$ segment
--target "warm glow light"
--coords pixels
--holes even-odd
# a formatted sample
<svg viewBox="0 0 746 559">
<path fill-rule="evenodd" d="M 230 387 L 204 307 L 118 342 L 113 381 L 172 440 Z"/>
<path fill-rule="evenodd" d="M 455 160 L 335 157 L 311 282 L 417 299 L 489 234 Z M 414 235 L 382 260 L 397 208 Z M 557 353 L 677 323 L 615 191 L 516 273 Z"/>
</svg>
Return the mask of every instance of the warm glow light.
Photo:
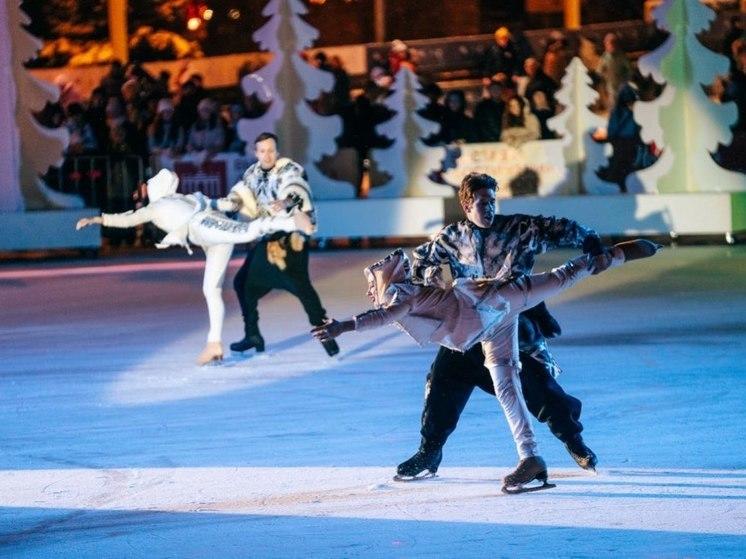
<svg viewBox="0 0 746 559">
<path fill-rule="evenodd" d="M 209 21 L 213 16 L 213 10 L 211 9 L 207 8 L 202 12 L 202 17 L 205 21 Z"/>
<path fill-rule="evenodd" d="M 241 17 L 241 13 L 240 10 L 234 8 L 234 9 L 229 10 L 228 14 L 229 18 L 234 19 L 232 20 L 237 20 Z"/>
<path fill-rule="evenodd" d="M 200 27 L 202 22 L 201 18 L 197 17 L 190 17 L 187 22 L 187 26 L 188 30 L 192 31 L 196 31 Z"/>
</svg>

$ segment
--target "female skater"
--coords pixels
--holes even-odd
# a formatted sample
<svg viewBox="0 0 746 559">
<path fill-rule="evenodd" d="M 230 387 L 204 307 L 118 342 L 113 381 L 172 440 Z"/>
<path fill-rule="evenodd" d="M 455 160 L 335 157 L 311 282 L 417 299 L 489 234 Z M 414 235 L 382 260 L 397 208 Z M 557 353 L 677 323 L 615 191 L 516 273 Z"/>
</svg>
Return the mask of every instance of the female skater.
<svg viewBox="0 0 746 559">
<path fill-rule="evenodd" d="M 494 383 L 495 392 L 509 423 L 520 461 L 516 470 L 503 479 L 503 490 L 507 492 L 523 491 L 525 484 L 536 479 L 544 483 L 541 488 L 548 487 L 545 462 L 536 454 L 536 444 L 529 414 L 518 383 L 509 376 L 519 365 L 517 329 L 519 313 L 561 292 L 594 273 L 594 257 L 586 254 L 545 273 L 520 276 L 514 279 L 460 278 L 448 289 L 413 284 L 408 259 L 400 249 L 364 270 L 369 285 L 368 294 L 375 308 L 343 321 L 334 321 L 313 329 L 311 334 L 322 340 L 335 337 L 347 331 L 372 329 L 393 322 L 419 343 L 434 342 L 463 353 L 478 342 L 482 343 L 487 367 Z M 602 256 L 610 260 L 610 267 L 616 267 L 627 261 L 652 256 L 660 246 L 645 240 L 637 240 L 616 245 Z"/>
<path fill-rule="evenodd" d="M 191 255 L 189 242 L 202 247 L 206 255 L 203 289 L 208 308 L 209 328 L 206 346 L 197 359 L 199 365 L 222 360 L 223 352 L 221 339 L 224 314 L 224 305 L 221 294 L 224 277 L 234 244 L 251 242 L 265 235 L 280 231 L 290 232 L 298 230 L 309 235 L 315 229 L 307 214 L 298 212 L 286 217 L 261 217 L 249 222 L 240 222 L 229 219 L 222 213 L 209 209 L 210 200 L 200 193 L 185 195 L 176 193 L 179 181 L 176 173 L 163 169 L 147 181 L 148 205 L 135 211 L 118 214 L 109 214 L 78 220 L 76 230 L 94 224 L 110 227 L 126 228 L 149 222 L 168 233 L 157 248 L 176 245 L 185 247 Z"/>
</svg>

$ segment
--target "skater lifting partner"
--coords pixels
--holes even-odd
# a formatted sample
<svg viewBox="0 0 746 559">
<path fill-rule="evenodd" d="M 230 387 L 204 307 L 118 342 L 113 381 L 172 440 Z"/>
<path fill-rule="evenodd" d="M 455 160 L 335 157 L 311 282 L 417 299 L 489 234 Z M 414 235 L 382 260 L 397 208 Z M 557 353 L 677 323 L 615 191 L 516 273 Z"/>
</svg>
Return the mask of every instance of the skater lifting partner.
<svg viewBox="0 0 746 559">
<path fill-rule="evenodd" d="M 249 248 L 244 262 L 234 278 L 234 286 L 242 311 L 244 326 L 244 338 L 230 345 L 231 351 L 242 352 L 254 349 L 257 353 L 265 350 L 265 341 L 259 329 L 258 301 L 274 289 L 284 289 L 299 299 L 312 326 L 321 325 L 327 321 L 326 312 L 315 289 L 310 282 L 309 271 L 309 251 L 307 237 L 298 232 L 289 233 L 283 232 L 260 241 Z M 259 216 L 285 215 L 292 210 L 306 212 L 316 224 L 311 190 L 302 167 L 294 161 L 279 156 L 277 135 L 266 132 L 259 135 L 254 142 L 257 161 L 246 170 L 241 181 L 234 185 L 227 197 L 214 201 L 212 207 L 225 212 L 238 212 L 236 219 L 253 219 Z M 322 344 L 328 355 L 332 356 L 340 352 L 335 340 L 326 340 Z"/>
<path fill-rule="evenodd" d="M 451 286 L 415 284 L 407 258 L 400 250 L 365 270 L 369 286 L 368 294 L 376 308 L 341 322 L 335 321 L 314 329 L 313 334 L 321 340 L 333 338 L 347 331 L 368 329 L 395 322 L 419 343 L 434 342 L 456 352 L 467 352 L 480 341 L 494 390 L 508 421 L 520 459 L 517 469 L 503 479 L 503 491 L 518 492 L 526 490 L 525 485 L 534 480 L 542 482 L 541 488 L 548 487 L 546 465 L 537 452 L 537 448 L 528 410 L 522 394 L 518 372 L 520 367 L 518 337 L 519 313 L 567 289 L 583 278 L 628 261 L 654 255 L 658 246 L 648 241 L 638 240 L 599 251 L 596 255 L 586 254 L 544 274 L 514 274 L 510 267 L 505 266 L 490 278 L 458 276 Z M 489 226 L 493 222 L 495 181 L 485 175 L 467 176 L 465 183 L 475 182 L 488 186 L 474 191 L 474 203 L 482 208 L 474 218 L 477 225 Z"/>
<path fill-rule="evenodd" d="M 604 249 L 598 234 L 567 219 L 522 215 L 496 215 L 495 199 L 497 188 L 495 180 L 487 175 L 474 173 L 466 176 L 460 185 L 459 198 L 466 219 L 446 227 L 431 241 L 413 250 L 413 274 L 415 281 L 427 285 L 443 285 L 441 265 L 447 265 L 453 278 L 476 277 L 494 277 L 500 274 L 518 275 L 531 273 L 536 255 L 557 248 L 582 248 L 583 252 L 595 255 L 603 254 Z M 580 420 L 582 405 L 579 399 L 565 392 L 556 380 L 561 371 L 548 347 L 547 340 L 561 334 L 560 326 L 542 303 L 519 314 L 518 331 L 521 388 L 529 411 L 541 422 L 546 423 L 552 434 L 563 443 L 573 459 L 582 469 L 595 470 L 597 456 L 586 444 L 582 436 L 583 426 Z M 396 480 L 418 479 L 435 475 L 443 456 L 442 449 L 457 423 L 475 387 L 494 395 L 494 385 L 485 364 L 481 345 L 477 344 L 463 354 L 441 346 L 427 376 L 421 423 L 421 442 L 417 452 L 398 466 Z"/>
<path fill-rule="evenodd" d="M 164 168 L 147 182 L 148 205 L 135 211 L 117 214 L 107 214 L 79 220 L 76 225 L 76 230 L 95 224 L 111 227 L 126 228 L 149 222 L 153 223 L 168 234 L 157 246 L 161 248 L 175 245 L 185 247 L 191 253 L 189 243 L 200 246 L 204 249 L 206 257 L 203 285 L 203 292 L 208 306 L 209 326 L 206 346 L 196 361 L 201 365 L 223 358 L 222 340 L 222 329 L 225 311 L 222 296 L 222 285 L 234 244 L 251 242 L 271 233 L 299 231 L 310 235 L 315 229 L 310 217 L 303 212 L 273 217 L 257 217 L 249 221 L 241 222 L 229 219 L 224 215 L 210 208 L 210 200 L 200 193 L 185 195 L 176 193 L 179 181 L 176 174 Z"/>
</svg>

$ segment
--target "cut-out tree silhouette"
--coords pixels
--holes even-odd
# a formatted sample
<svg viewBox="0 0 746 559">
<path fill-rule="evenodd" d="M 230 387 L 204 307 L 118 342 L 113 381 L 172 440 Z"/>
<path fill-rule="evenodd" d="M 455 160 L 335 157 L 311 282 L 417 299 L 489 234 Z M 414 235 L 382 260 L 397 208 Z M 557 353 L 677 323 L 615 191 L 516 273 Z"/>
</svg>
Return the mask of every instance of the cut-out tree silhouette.
<svg viewBox="0 0 746 559">
<path fill-rule="evenodd" d="M 300 17 L 308 11 L 300 0 L 270 0 L 261 13 L 270 19 L 251 36 L 261 49 L 272 52 L 273 60 L 256 72 L 243 77 L 241 84 L 245 95 L 255 95 L 269 107 L 260 117 L 240 119 L 237 130 L 241 139 L 247 142 L 247 153 L 252 153 L 256 136 L 263 132 L 272 132 L 278 135 L 280 154 L 291 158 L 304 166 L 315 195 L 320 198 L 354 198 L 354 187 L 348 183 L 337 181 L 323 175 L 316 164 L 325 156 L 336 152 L 335 140 L 341 133 L 341 120 L 337 115 L 323 116 L 318 114 L 309 106 L 309 100 L 317 99 L 322 93 L 331 91 L 334 81 L 331 73 L 312 67 L 301 57 L 300 52 L 312 46 L 319 32 Z"/>
<path fill-rule="evenodd" d="M 52 129 L 39 125 L 33 113 L 42 110 L 47 102 L 55 102 L 59 96 L 59 89 L 35 78 L 25 69 L 23 62 L 35 56 L 42 43 L 23 29 L 30 21 L 17 0 L 0 0 L 0 92 L 0 125 L 2 129 L 0 144 L 0 211 L 16 211 L 24 209 L 44 209 L 74 207 L 82 207 L 83 203 L 81 198 L 56 192 L 48 187 L 40 177 L 52 166 L 59 166 L 69 138 L 67 131 L 63 128 Z"/>
<path fill-rule="evenodd" d="M 712 83 L 717 75 L 727 74 L 729 59 L 708 49 L 701 44 L 696 35 L 708 27 L 715 11 L 695 0 L 665 0 L 654 12 L 654 18 L 658 27 L 670 32 L 668 39 L 657 49 L 640 58 L 639 67 L 643 75 L 652 75 L 655 80 L 665 84 L 662 94 L 653 101 L 636 103 L 634 110 L 635 121 L 641 126 L 641 137 L 645 143 L 655 142 L 664 152 L 655 164 L 628 177 L 627 184 L 631 190 L 640 190 L 630 181 L 638 181 L 646 192 L 746 191 L 746 175 L 729 171 L 719 166 L 711 156 L 718 150 L 718 144 L 727 145 L 732 141 L 731 125 L 737 120 L 737 110 L 733 102 L 718 104 L 708 98 L 703 87 Z"/>
<path fill-rule="evenodd" d="M 388 197 L 447 194 L 452 196 L 452 188 L 435 185 L 426 178 L 428 170 L 438 166 L 439 151 L 428 147 L 421 140 L 438 131 L 438 124 L 419 115 L 418 111 L 426 106 L 429 100 L 424 94 L 420 93 L 421 85 L 418 77 L 405 66 L 397 72 L 391 92 L 384 101 L 384 105 L 394 114 L 391 118 L 375 127 L 377 132 L 393 142 L 389 148 L 372 150 L 372 158 L 380 169 L 384 170 L 391 178 L 387 183 L 371 190 L 370 197 Z"/>
<path fill-rule="evenodd" d="M 561 137 L 567 173 L 565 179 L 559 188 L 559 192 L 566 193 L 584 192 L 594 194 L 619 193 L 619 187 L 615 184 L 602 180 L 597 174 L 598 169 L 606 163 L 608 155 L 608 144 L 601 144 L 593 140 L 591 135 L 597 128 L 606 126 L 606 119 L 592 112 L 589 107 L 595 103 L 599 93 L 591 87 L 592 81 L 587 69 L 579 57 L 575 57 L 567 67 L 566 72 L 561 82 L 561 88 L 556 94 L 556 99 L 564 108 L 560 113 L 548 120 L 548 126 Z"/>
</svg>

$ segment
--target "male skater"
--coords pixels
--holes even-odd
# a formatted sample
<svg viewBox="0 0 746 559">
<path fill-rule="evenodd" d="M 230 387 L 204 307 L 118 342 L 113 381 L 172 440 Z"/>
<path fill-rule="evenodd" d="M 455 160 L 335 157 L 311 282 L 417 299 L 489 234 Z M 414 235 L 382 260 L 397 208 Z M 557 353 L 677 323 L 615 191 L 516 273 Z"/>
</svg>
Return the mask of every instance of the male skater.
<svg viewBox="0 0 746 559">
<path fill-rule="evenodd" d="M 291 234 L 280 233 L 259 242 L 249 249 L 245 261 L 234 278 L 234 286 L 242 311 L 245 335 L 243 339 L 230 345 L 231 351 L 242 352 L 253 348 L 258 352 L 264 352 L 265 343 L 258 326 L 258 300 L 273 289 L 284 289 L 299 299 L 312 326 L 319 326 L 327 320 L 326 312 L 310 281 L 308 269 L 309 251 L 306 237 L 296 232 Z M 214 208 L 227 212 L 239 212 L 251 218 L 261 215 L 285 215 L 298 211 L 308 213 L 315 222 L 311 192 L 302 167 L 288 158 L 279 158 L 277 135 L 266 132 L 259 135 L 254 142 L 257 161 L 246 170 L 241 181 L 232 187 L 228 197 L 216 201 Z M 340 352 L 335 340 L 321 342 L 328 355 L 332 356 Z"/>
<path fill-rule="evenodd" d="M 441 264 L 448 263 L 453 278 L 530 274 L 537 254 L 556 248 L 575 247 L 593 255 L 602 255 L 604 248 L 597 234 L 568 219 L 525 215 L 495 216 L 497 183 L 491 176 L 471 172 L 463 179 L 459 191 L 459 199 L 467 219 L 446 227 L 430 242 L 417 247 L 413 253 L 413 277 L 425 285 L 443 285 Z M 565 393 L 555 379 L 560 371 L 546 343 L 546 338 L 558 335 L 561 329 L 543 303 L 519 315 L 519 379 L 528 410 L 541 422 L 546 422 L 552 433 L 565 444 L 568 451 L 581 468 L 594 470 L 598 458 L 585 444 L 580 433 L 584 427 L 580 424 L 581 401 Z M 477 344 L 464 354 L 441 346 L 427 376 L 419 451 L 397 467 L 397 479 L 405 480 L 434 475 L 442 459 L 442 449 L 448 437 L 455 429 L 460 416 L 475 386 L 494 395 L 494 385 L 485 364 L 481 346 Z"/>
<path fill-rule="evenodd" d="M 606 254 L 597 257 L 585 254 L 545 273 L 520 276 L 470 279 L 458 278 L 450 287 L 426 286 L 413 283 L 409 262 L 401 248 L 364 270 L 368 283 L 367 293 L 375 307 L 342 321 L 333 320 L 312 330 L 312 334 L 319 339 L 335 337 L 346 332 L 370 329 L 393 323 L 421 344 L 436 343 L 460 352 L 468 351 L 477 341 L 481 343 L 486 368 L 490 371 L 496 394 L 509 425 L 520 461 L 518 467 L 503 479 L 503 492 L 514 493 L 554 487 L 547 482 L 548 475 L 545 462 L 538 453 L 538 447 L 518 378 L 518 315 L 524 310 L 562 292 L 602 269 L 654 255 L 660 247 L 650 241 L 640 239 L 616 245 Z M 538 487 L 527 487 L 534 479 L 543 483 Z"/>
</svg>

